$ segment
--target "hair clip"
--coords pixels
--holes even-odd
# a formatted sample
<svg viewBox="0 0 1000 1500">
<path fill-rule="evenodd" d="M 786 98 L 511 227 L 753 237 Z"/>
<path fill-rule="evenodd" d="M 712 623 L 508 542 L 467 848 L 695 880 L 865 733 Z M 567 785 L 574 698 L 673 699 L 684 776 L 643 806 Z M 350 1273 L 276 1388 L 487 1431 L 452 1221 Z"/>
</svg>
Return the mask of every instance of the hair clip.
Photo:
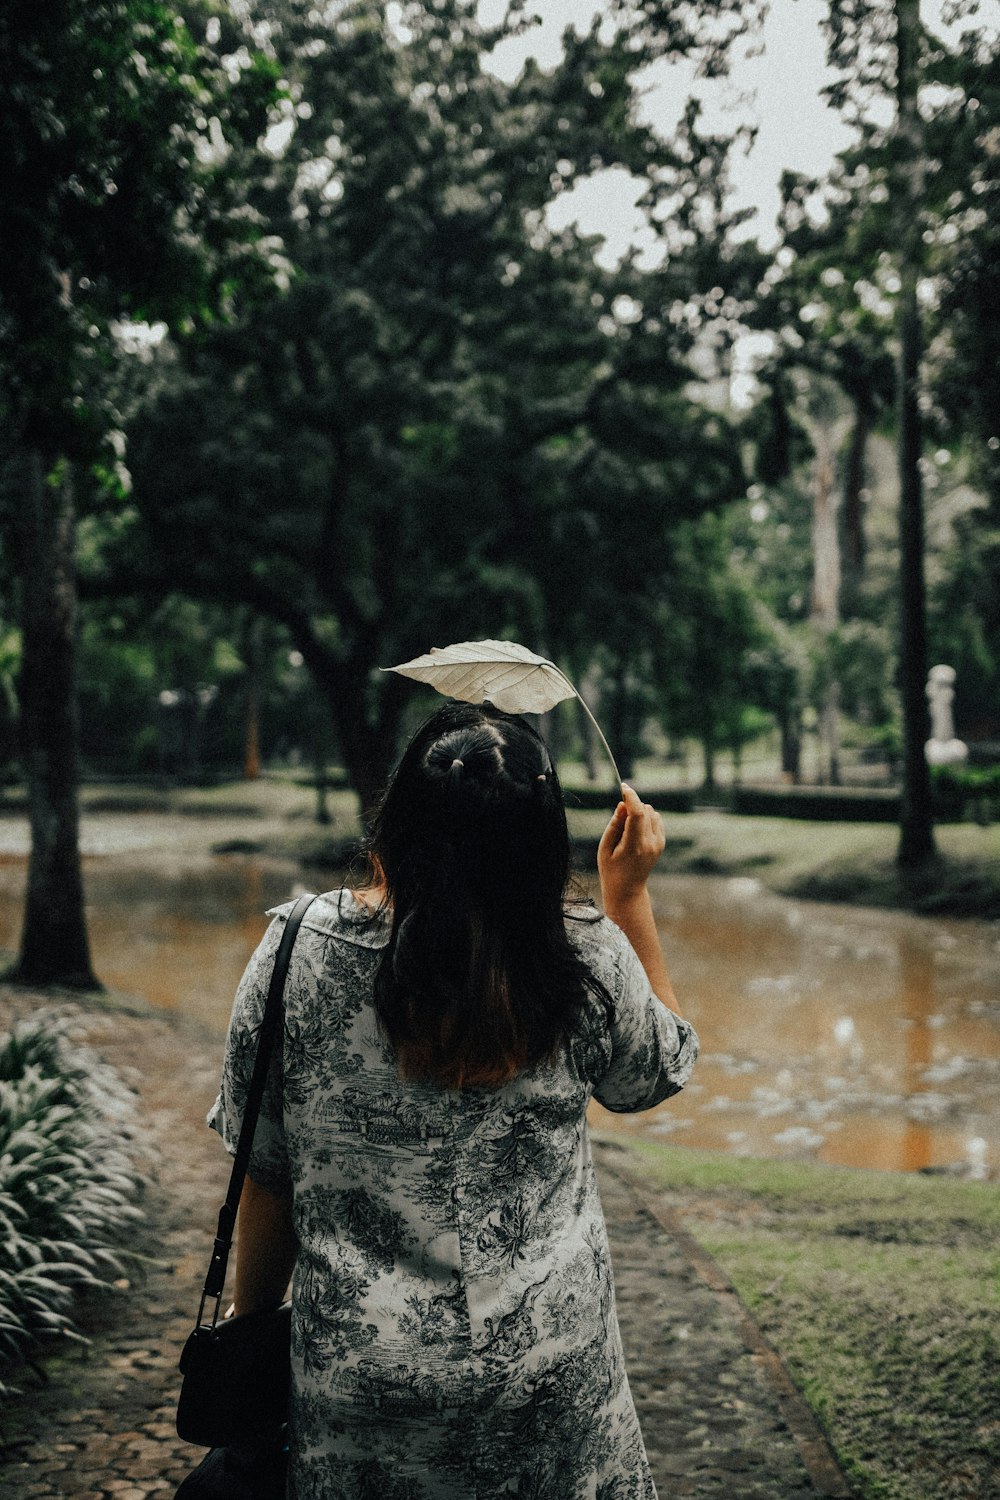
<svg viewBox="0 0 1000 1500">
<path fill-rule="evenodd" d="M 451 769 L 454 769 L 455 767 L 464 768 L 464 761 L 461 759 L 456 757 L 451 764 Z"/>
</svg>

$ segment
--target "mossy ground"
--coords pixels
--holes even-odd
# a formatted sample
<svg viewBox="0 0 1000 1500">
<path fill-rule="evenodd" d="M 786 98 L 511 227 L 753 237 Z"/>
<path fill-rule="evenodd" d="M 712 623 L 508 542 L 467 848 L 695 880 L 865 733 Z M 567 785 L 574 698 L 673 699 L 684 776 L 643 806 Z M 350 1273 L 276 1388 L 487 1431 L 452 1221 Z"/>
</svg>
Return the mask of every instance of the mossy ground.
<svg viewBox="0 0 1000 1500">
<path fill-rule="evenodd" d="M 1000 1497 L 1000 1195 L 995 1186 L 953 1180 L 728 1157 L 631 1140 L 629 1166 L 666 1202 L 680 1210 L 688 1227 L 727 1273 L 823 1426 L 848 1476 L 865 1500 L 934 1500 Z"/>
<path fill-rule="evenodd" d="M 975 824 L 943 825 L 935 830 L 940 859 L 932 868 L 914 875 L 900 870 L 895 862 L 898 832 L 894 824 L 813 822 L 808 820 L 738 816 L 716 810 L 666 816 L 668 842 L 662 872 L 753 876 L 778 893 L 799 898 L 911 910 L 929 915 L 954 915 L 995 919 L 1000 917 L 1000 827 L 981 827 Z M 569 812 L 570 830 L 580 838 L 597 839 L 607 819 L 600 812 Z"/>
</svg>

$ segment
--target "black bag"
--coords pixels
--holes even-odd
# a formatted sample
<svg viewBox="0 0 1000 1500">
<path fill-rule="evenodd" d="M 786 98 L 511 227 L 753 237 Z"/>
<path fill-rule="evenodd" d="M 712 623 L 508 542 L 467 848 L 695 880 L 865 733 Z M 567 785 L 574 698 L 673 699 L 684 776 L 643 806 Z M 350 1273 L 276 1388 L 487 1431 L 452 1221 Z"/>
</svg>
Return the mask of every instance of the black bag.
<svg viewBox="0 0 1000 1500">
<path fill-rule="evenodd" d="M 287 1465 L 287 1454 L 283 1446 L 246 1444 L 213 1448 L 193 1472 L 186 1477 L 176 1493 L 176 1500 L 283 1500 Z"/>
<path fill-rule="evenodd" d="M 275 1441 L 283 1436 L 289 1394 L 291 1311 L 290 1303 L 275 1310 L 250 1314 L 195 1328 L 187 1340 L 179 1362 L 183 1378 L 177 1412 L 177 1432 L 185 1441 L 211 1447 L 250 1440 Z"/>
<path fill-rule="evenodd" d="M 304 913 L 315 897 L 301 897 L 289 913 L 275 959 L 259 1035 L 253 1072 L 226 1201 L 222 1208 L 195 1327 L 187 1340 L 180 1361 L 182 1380 L 177 1412 L 177 1433 L 184 1440 L 213 1449 L 177 1492 L 185 1500 L 270 1500 L 283 1494 L 287 1455 L 285 1440 L 290 1373 L 291 1305 L 220 1321 L 219 1311 L 238 1208 L 282 1006 L 283 990 L 294 941 Z M 213 1303 L 210 1321 L 206 1321 L 206 1304 Z"/>
</svg>

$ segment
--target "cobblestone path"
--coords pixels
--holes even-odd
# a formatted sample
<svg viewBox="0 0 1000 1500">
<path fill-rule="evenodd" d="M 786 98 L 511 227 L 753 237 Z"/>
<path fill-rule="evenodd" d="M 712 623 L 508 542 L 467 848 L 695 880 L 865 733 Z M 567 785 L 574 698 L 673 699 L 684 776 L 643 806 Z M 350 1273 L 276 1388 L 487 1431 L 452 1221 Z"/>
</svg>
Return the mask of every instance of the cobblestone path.
<svg viewBox="0 0 1000 1500">
<path fill-rule="evenodd" d="M 216 1090 L 220 1043 L 195 1027 L 157 1015 L 122 1013 L 68 1002 L 59 1006 L 90 1044 L 121 1070 L 139 1092 L 144 1132 L 152 1145 L 151 1180 L 145 1203 L 149 1231 L 139 1248 L 148 1259 L 132 1285 L 86 1310 L 90 1345 L 46 1360 L 44 1383 L 25 1371 L 21 1396 L 9 1400 L 0 1422 L 0 1495 L 9 1500 L 132 1500 L 170 1496 L 201 1454 L 178 1439 L 174 1430 L 178 1355 L 193 1322 L 216 1214 L 227 1182 L 226 1159 L 217 1140 L 201 1123 Z M 616 1274 L 618 1307 L 631 1382 L 660 1498 L 726 1496 L 731 1500 L 794 1500 L 815 1496 L 850 1496 L 819 1434 L 722 1277 L 689 1239 L 625 1173 L 621 1148 L 600 1140 L 594 1147 Z M 0 987 L 0 1028 L 52 1001 Z"/>
<path fill-rule="evenodd" d="M 730 1496 L 730 1500 L 804 1500 L 808 1497 L 849 1497 L 851 1493 L 811 1416 L 721 1272 L 679 1224 L 671 1221 L 621 1164 L 628 1159 L 622 1147 L 603 1139 L 593 1144 L 614 1266 L 617 1308 L 631 1387 L 660 1500 Z"/>
</svg>

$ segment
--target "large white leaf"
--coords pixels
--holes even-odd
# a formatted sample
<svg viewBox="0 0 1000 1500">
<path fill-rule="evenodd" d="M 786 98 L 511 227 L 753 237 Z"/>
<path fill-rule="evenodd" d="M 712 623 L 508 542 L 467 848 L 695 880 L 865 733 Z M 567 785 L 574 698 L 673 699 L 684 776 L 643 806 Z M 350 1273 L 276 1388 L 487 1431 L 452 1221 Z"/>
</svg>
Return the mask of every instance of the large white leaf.
<svg viewBox="0 0 1000 1500">
<path fill-rule="evenodd" d="M 572 684 L 554 663 L 513 642 L 486 640 L 457 643 L 443 648 L 433 647 L 430 652 L 405 663 L 386 669 L 428 684 L 444 695 L 462 701 L 478 704 L 488 701 L 498 709 L 511 713 L 544 713 L 564 699 L 576 696 L 593 723 L 614 767 L 617 779 L 621 779 L 610 748 L 590 709 Z"/>
<path fill-rule="evenodd" d="M 554 664 L 517 643 L 487 640 L 457 643 L 443 648 L 435 647 L 428 653 L 403 664 L 387 669 L 431 685 L 444 695 L 463 701 L 478 704 L 488 701 L 503 712 L 543 714 L 561 700 L 575 696 L 574 687 Z"/>
</svg>

